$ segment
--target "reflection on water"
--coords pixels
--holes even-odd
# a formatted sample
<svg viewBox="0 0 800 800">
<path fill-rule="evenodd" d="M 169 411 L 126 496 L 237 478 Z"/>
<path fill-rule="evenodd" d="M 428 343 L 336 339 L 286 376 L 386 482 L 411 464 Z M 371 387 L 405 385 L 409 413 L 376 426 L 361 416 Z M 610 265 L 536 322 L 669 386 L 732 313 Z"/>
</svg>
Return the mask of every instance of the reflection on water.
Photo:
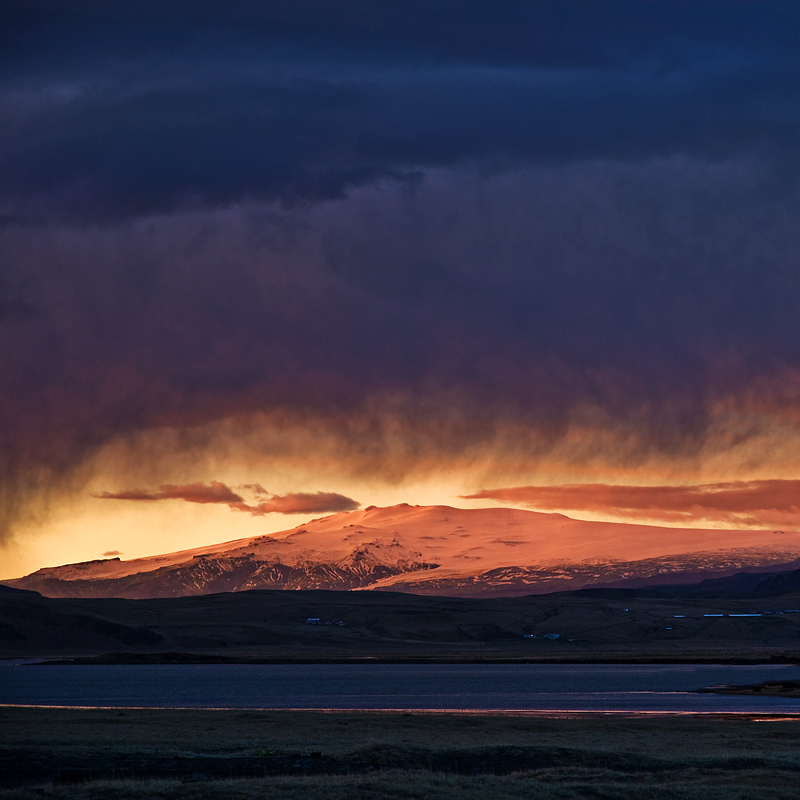
<svg viewBox="0 0 800 800">
<path fill-rule="evenodd" d="M 323 665 L 131 665 L 43 666 L 6 662 L 0 664 L 0 703 L 32 705 L 227 708 L 520 710 L 550 712 L 693 713 L 711 712 L 800 713 L 800 699 L 692 694 L 693 690 L 718 684 L 744 684 L 772 680 L 800 680 L 800 668 L 793 666 L 663 665 Z"/>
</svg>

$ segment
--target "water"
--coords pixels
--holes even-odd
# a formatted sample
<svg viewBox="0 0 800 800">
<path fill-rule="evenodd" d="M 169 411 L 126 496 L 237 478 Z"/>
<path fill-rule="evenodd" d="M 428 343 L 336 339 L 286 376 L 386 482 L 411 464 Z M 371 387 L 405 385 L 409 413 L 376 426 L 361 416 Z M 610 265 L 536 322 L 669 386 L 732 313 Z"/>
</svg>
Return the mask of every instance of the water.
<svg viewBox="0 0 800 800">
<path fill-rule="evenodd" d="M 385 665 L 133 665 L 43 666 L 0 661 L 0 704 L 71 706 L 193 708 L 415 709 L 621 712 L 628 713 L 707 713 L 711 712 L 800 713 L 800 699 L 692 694 L 692 690 L 718 684 L 744 684 L 783 679 L 800 680 L 800 666 L 664 665 Z"/>
</svg>

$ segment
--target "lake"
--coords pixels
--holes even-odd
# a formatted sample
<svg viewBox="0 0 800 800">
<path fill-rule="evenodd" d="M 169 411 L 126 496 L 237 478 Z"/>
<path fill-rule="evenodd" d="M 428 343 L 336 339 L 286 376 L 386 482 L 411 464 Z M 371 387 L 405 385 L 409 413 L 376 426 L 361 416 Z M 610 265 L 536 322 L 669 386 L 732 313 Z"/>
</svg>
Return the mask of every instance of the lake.
<svg viewBox="0 0 800 800">
<path fill-rule="evenodd" d="M 110 665 L 52 666 L 0 661 L 0 704 L 64 706 L 265 709 L 378 709 L 619 712 L 632 713 L 709 713 L 713 712 L 800 713 L 799 699 L 693 694 L 693 690 L 712 685 L 758 683 L 765 680 L 800 680 L 800 666 L 660 665 L 418 665 L 410 664 L 340 665 Z"/>
</svg>

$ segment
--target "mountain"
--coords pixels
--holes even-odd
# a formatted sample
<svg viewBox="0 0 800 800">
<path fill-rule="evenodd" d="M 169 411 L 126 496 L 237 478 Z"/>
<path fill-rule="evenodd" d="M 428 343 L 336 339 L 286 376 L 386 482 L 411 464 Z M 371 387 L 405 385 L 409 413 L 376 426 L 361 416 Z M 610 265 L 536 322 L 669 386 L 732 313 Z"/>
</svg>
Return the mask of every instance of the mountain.
<svg viewBox="0 0 800 800">
<path fill-rule="evenodd" d="M 800 534 L 754 530 L 725 530 L 689 529 L 575 520 L 562 515 L 504 508 L 474 509 L 401 505 L 385 508 L 371 507 L 312 520 L 291 530 L 162 555 L 124 561 L 114 558 L 41 569 L 20 579 L 5 581 L 8 586 L 33 590 L 50 597 L 110 597 L 143 598 L 172 597 L 256 589 L 376 589 L 457 596 L 512 596 L 579 588 L 595 584 L 642 585 L 655 582 L 686 583 L 729 575 L 742 570 L 763 571 L 800 566 Z"/>
</svg>

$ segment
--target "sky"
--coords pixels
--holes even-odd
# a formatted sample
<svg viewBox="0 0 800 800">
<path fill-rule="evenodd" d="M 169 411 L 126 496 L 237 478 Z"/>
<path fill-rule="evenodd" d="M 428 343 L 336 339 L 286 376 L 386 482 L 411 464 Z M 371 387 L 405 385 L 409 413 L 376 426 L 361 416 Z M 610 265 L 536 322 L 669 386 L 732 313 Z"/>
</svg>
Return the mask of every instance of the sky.
<svg viewBox="0 0 800 800">
<path fill-rule="evenodd" d="M 800 526 L 800 5 L 784 2 L 382 0 L 47 2 L 5 0 L 0 16 L 0 578 L 108 554 L 134 557 L 295 527 L 303 518 L 375 504 L 511 505 L 584 517 L 724 527 Z"/>
</svg>

